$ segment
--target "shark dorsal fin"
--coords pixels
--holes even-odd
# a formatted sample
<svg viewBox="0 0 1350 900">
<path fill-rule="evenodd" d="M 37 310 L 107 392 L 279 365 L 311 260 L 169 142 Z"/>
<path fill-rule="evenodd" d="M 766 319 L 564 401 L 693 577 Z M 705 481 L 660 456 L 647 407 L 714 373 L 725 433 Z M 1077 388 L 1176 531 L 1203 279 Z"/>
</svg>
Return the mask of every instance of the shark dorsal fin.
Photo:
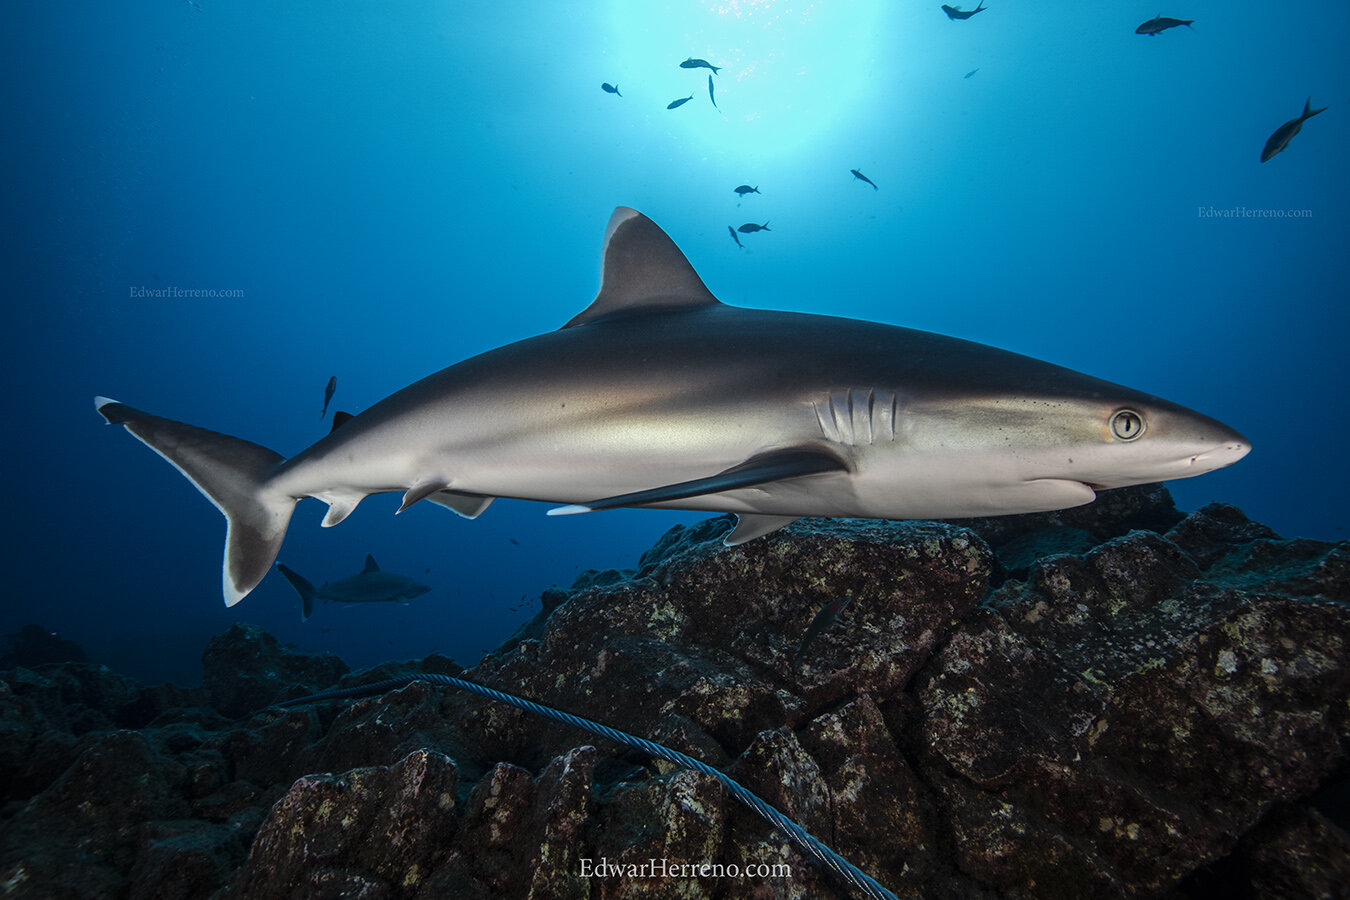
<svg viewBox="0 0 1350 900">
<path fill-rule="evenodd" d="M 707 306 L 719 303 L 669 236 L 650 219 L 633 209 L 618 206 L 611 217 L 604 238 L 601 288 L 595 300 L 584 310 L 565 324 L 564 328 L 586 324 L 605 317 L 674 308 Z"/>
<path fill-rule="evenodd" d="M 380 570 L 372 554 L 368 554 L 365 563 L 365 567 L 363 570 L 363 574 L 381 571 Z"/>
<path fill-rule="evenodd" d="M 342 411 L 335 411 L 332 418 L 332 424 L 330 430 L 330 434 L 338 429 L 342 425 L 354 417 L 352 414 Z"/>
</svg>

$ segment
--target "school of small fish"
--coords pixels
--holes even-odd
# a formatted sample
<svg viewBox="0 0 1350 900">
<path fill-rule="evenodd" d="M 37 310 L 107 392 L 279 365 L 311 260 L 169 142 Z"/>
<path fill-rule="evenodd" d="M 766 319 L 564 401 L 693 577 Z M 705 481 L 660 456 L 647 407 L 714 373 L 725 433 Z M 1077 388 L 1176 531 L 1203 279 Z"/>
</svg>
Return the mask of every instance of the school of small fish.
<svg viewBox="0 0 1350 900">
<path fill-rule="evenodd" d="M 1310 96 L 1301 115 L 1284 123 L 1268 138 L 1259 160 L 1264 163 L 1285 149 L 1301 129 L 1306 120 L 1324 111 L 1328 108 L 1312 109 Z M 1159 15 L 1136 26 L 1135 33 L 1152 37 L 1179 26 L 1192 27 L 1195 20 Z M 708 95 L 712 106 L 720 112 L 715 95 L 714 75 L 720 72 L 724 66 L 716 66 L 704 59 L 690 57 L 677 64 L 682 69 L 708 69 Z M 964 10 L 959 6 L 942 4 L 940 10 L 952 21 L 965 21 L 990 8 L 981 0 L 975 9 Z M 739 249 L 745 248 L 738 235 L 770 230 L 766 225 L 747 223 L 740 226 L 728 225 L 728 233 Z M 742 184 L 733 189 L 740 201 L 752 194 L 760 194 L 759 187 Z M 854 181 L 860 181 L 879 191 L 878 185 L 857 168 L 850 168 Z M 691 95 L 672 100 L 666 105 L 666 110 L 675 110 L 690 102 L 695 96 Z M 603 91 L 621 97 L 617 85 L 606 82 L 601 85 Z M 967 80 L 980 71 L 978 67 L 961 76 Z"/>
</svg>

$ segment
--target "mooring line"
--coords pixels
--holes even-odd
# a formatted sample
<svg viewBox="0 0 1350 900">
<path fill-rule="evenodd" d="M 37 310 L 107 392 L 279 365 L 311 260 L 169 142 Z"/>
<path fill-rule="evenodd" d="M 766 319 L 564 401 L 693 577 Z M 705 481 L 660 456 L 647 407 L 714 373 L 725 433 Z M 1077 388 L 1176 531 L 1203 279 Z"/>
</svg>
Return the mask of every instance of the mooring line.
<svg viewBox="0 0 1350 900">
<path fill-rule="evenodd" d="M 416 682 L 423 682 L 453 687 L 510 705 L 522 710 L 582 729 L 624 745 L 641 750 L 683 768 L 703 773 L 719 781 L 736 797 L 773 825 L 808 855 L 834 872 L 863 894 L 875 900 L 898 900 L 897 896 L 825 845 L 788 817 L 728 776 L 701 761 L 661 745 L 588 719 L 452 676 L 426 673 L 386 680 L 358 687 L 332 690 L 273 704 L 271 708 L 282 708 L 310 702 L 372 696 Z"/>
</svg>

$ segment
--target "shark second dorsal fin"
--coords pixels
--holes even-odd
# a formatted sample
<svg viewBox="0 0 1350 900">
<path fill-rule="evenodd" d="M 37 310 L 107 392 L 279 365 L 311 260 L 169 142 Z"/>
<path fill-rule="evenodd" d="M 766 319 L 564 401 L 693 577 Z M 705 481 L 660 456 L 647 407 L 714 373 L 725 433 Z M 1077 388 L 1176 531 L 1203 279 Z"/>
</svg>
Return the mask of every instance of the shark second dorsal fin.
<svg viewBox="0 0 1350 900">
<path fill-rule="evenodd" d="M 714 305 L 719 303 L 670 237 L 650 219 L 633 209 L 618 206 L 611 217 L 604 238 L 601 288 L 594 301 L 584 310 L 565 324 L 564 328 L 587 324 L 606 317 L 666 309 Z"/>
<path fill-rule="evenodd" d="M 365 567 L 363 570 L 363 574 L 381 571 L 380 570 L 372 554 L 368 554 L 365 563 Z"/>
<path fill-rule="evenodd" d="M 342 411 L 335 411 L 332 418 L 332 422 L 330 430 L 330 434 L 338 429 L 342 425 L 353 418 L 353 414 Z"/>
</svg>

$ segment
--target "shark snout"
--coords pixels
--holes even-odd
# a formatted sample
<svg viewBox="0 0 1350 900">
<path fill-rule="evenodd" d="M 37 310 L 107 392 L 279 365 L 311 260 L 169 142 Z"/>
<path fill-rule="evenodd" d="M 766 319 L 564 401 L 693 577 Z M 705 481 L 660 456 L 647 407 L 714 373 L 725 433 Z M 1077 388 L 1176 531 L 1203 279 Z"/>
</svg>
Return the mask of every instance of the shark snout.
<svg viewBox="0 0 1350 900">
<path fill-rule="evenodd" d="M 1195 436 L 1194 444 L 1199 451 L 1190 455 L 1186 463 L 1189 470 L 1187 474 L 1199 474 L 1232 465 L 1248 454 L 1251 449 L 1251 442 L 1239 432 L 1214 420 L 1205 423 L 1202 433 Z"/>
<path fill-rule="evenodd" d="M 1200 471 L 1208 471 L 1232 465 L 1247 455 L 1251 449 L 1251 443 L 1234 431 L 1233 437 L 1226 440 L 1217 447 L 1197 454 L 1191 458 L 1190 463 Z"/>
</svg>

